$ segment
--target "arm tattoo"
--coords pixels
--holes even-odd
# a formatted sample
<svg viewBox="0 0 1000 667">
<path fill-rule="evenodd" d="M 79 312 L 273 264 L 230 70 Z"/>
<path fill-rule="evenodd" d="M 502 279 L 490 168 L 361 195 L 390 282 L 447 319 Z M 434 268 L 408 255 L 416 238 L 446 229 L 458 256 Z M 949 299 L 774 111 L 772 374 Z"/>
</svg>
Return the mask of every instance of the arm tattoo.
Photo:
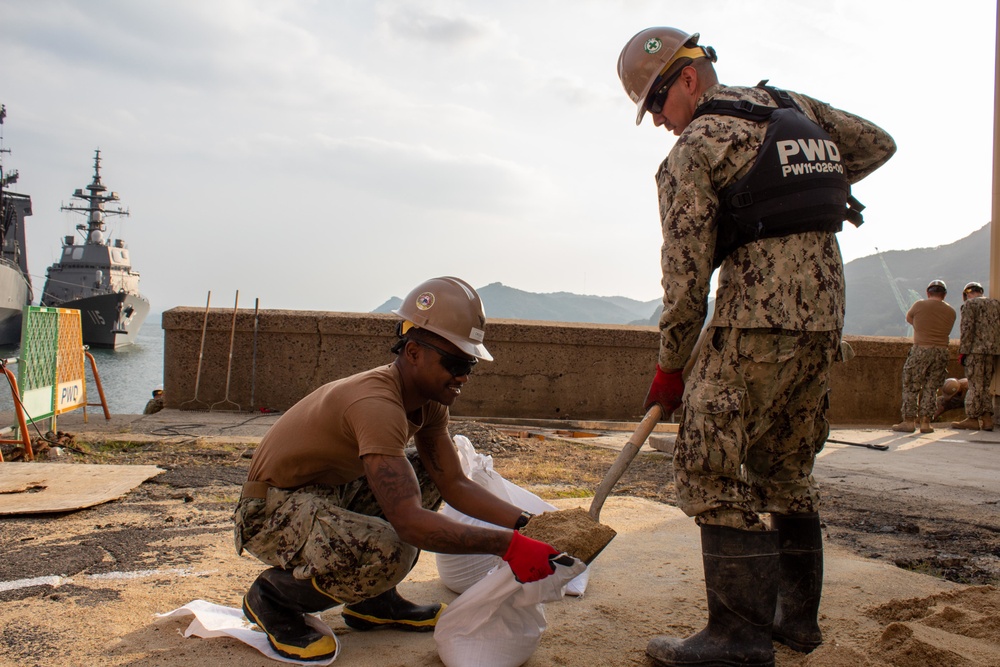
<svg viewBox="0 0 1000 667">
<path fill-rule="evenodd" d="M 373 491 L 379 503 L 387 515 L 391 514 L 392 509 L 414 498 L 419 505 L 420 489 L 411 467 L 405 457 L 378 456 L 371 469 L 370 480 Z"/>
<path fill-rule="evenodd" d="M 449 553 L 460 554 L 489 553 L 501 555 L 506 551 L 510 541 L 510 532 L 498 529 L 474 527 L 454 522 L 454 526 L 448 526 L 428 532 L 426 536 L 429 542 L 435 545 L 434 551 L 440 553 Z"/>
<path fill-rule="evenodd" d="M 436 446 L 429 446 L 420 449 L 421 458 L 426 466 L 439 473 L 443 472 L 438 455 Z"/>
</svg>

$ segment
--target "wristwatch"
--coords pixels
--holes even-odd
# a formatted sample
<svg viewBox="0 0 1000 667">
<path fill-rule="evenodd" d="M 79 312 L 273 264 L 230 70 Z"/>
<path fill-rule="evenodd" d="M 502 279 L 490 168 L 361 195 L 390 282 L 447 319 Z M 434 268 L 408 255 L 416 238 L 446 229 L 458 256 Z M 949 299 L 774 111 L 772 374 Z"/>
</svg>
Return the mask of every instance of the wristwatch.
<svg viewBox="0 0 1000 667">
<path fill-rule="evenodd" d="M 534 514 L 530 513 L 526 511 L 522 511 L 515 524 L 514 529 L 519 530 L 526 526 Z"/>
</svg>

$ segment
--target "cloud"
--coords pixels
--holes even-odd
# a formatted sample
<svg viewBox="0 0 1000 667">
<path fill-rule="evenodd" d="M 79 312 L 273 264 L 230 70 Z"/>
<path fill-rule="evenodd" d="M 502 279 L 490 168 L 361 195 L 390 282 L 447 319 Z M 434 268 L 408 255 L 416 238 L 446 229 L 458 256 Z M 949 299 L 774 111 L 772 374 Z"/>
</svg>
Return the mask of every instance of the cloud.
<svg viewBox="0 0 1000 667">
<path fill-rule="evenodd" d="M 323 151 L 318 165 L 324 177 L 341 188 L 366 191 L 372 196 L 391 199 L 404 207 L 434 211 L 490 211 L 503 214 L 514 214 L 522 210 L 538 193 L 541 177 L 524 166 L 488 155 L 459 153 L 424 145 L 405 144 L 372 137 L 344 139 L 321 135 L 316 138 Z"/>
<path fill-rule="evenodd" d="M 417 5 L 405 3 L 380 3 L 376 9 L 380 22 L 380 33 L 386 40 L 398 40 L 422 42 L 428 45 L 438 47 L 465 47 L 481 45 L 494 39 L 498 33 L 495 24 L 482 18 L 462 13 L 456 6 L 449 9 L 429 7 L 430 3 Z"/>
</svg>

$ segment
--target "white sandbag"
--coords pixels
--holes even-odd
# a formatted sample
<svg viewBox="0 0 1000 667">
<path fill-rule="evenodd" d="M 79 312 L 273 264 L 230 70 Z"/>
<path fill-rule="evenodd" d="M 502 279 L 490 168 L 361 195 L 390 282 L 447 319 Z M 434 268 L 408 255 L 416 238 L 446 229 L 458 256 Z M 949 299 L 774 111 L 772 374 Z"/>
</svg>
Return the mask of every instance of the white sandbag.
<svg viewBox="0 0 1000 667">
<path fill-rule="evenodd" d="M 532 493 L 508 481 L 493 469 L 492 457 L 478 453 L 466 436 L 457 435 L 454 439 L 464 471 L 468 477 L 497 496 L 533 514 L 540 514 L 557 508 Z M 451 590 L 460 594 L 485 577 L 491 570 L 502 562 L 502 557 L 490 554 L 435 554 L 439 575 L 443 583 Z M 491 524 L 466 515 L 445 503 L 440 512 L 462 524 L 483 527 L 496 527 Z M 567 585 L 566 594 L 580 596 L 584 594 L 589 578 L 589 568 Z"/>
<path fill-rule="evenodd" d="M 528 660 L 536 649 L 546 626 L 544 604 L 562 599 L 567 582 L 581 574 L 587 566 L 577 559 L 569 559 L 572 565 L 555 564 L 555 573 L 539 581 L 523 584 L 517 582 L 507 563 L 503 563 L 451 603 L 438 619 L 434 634 L 440 658 L 446 667 L 518 667 Z"/>
<path fill-rule="evenodd" d="M 435 554 L 438 571 L 442 582 L 453 592 L 461 594 L 488 574 L 491 570 L 502 562 L 501 557 L 491 554 L 439 554 Z M 441 510 L 443 514 L 462 524 L 483 527 L 496 527 L 491 524 L 472 518 L 445 504 Z"/>
</svg>

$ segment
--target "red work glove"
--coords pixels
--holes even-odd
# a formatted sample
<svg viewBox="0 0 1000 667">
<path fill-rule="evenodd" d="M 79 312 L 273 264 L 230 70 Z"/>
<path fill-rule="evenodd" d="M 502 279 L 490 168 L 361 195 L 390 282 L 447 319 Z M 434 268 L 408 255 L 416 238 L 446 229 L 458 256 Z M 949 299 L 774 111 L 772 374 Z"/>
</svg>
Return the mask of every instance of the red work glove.
<svg viewBox="0 0 1000 667">
<path fill-rule="evenodd" d="M 546 543 L 523 536 L 515 530 L 512 539 L 503 558 L 510 566 L 516 580 L 521 583 L 528 583 L 542 579 L 553 573 L 555 569 L 550 560 L 550 556 L 558 556 L 559 552 Z"/>
<path fill-rule="evenodd" d="M 664 371 L 657 363 L 656 374 L 644 402 L 643 407 L 647 412 L 655 402 L 661 406 L 663 419 L 668 419 L 681 404 L 684 391 L 684 381 L 682 377 L 682 370 Z"/>
<path fill-rule="evenodd" d="M 965 366 L 965 359 L 966 355 L 964 354 L 959 354 L 958 357 L 960 364 L 960 365 Z"/>
</svg>

